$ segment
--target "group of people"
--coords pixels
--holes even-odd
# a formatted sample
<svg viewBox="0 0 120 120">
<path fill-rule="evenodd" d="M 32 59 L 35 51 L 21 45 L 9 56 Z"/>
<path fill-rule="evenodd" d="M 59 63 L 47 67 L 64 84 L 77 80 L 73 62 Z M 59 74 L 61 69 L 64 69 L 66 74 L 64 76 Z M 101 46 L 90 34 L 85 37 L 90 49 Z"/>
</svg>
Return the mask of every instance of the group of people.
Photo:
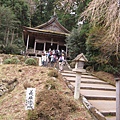
<svg viewBox="0 0 120 120">
<path fill-rule="evenodd" d="M 64 50 L 59 51 L 61 50 L 52 50 L 50 48 L 48 52 L 43 52 L 41 58 L 42 62 L 42 66 L 48 66 L 48 63 L 51 67 L 55 67 L 56 69 L 56 63 L 59 62 L 59 70 L 62 71 L 63 69 L 63 67 L 65 63 L 66 55 Z"/>
</svg>

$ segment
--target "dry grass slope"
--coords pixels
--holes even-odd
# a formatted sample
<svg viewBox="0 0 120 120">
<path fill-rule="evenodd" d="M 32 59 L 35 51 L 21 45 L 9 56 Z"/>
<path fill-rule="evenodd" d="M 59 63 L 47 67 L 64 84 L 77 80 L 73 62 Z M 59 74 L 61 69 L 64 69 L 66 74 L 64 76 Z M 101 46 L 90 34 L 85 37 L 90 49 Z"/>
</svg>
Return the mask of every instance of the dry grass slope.
<svg viewBox="0 0 120 120">
<path fill-rule="evenodd" d="M 61 75 L 55 70 L 53 68 L 49 68 L 36 66 L 18 65 L 11 64 L 7 65 L 0 65 L 0 82 L 2 86 L 6 80 L 9 83 L 15 79 L 16 79 L 18 83 L 15 88 L 7 93 L 0 97 L 0 120 L 51 120 L 93 120 L 89 113 L 85 108 L 80 101 L 76 101 L 73 99 L 73 95 L 71 91 L 69 90 L 67 86 L 63 80 Z M 36 88 L 36 97 L 35 102 L 36 100 L 35 109 L 32 111 L 26 111 L 25 108 L 26 88 L 28 87 L 32 87 Z"/>
</svg>

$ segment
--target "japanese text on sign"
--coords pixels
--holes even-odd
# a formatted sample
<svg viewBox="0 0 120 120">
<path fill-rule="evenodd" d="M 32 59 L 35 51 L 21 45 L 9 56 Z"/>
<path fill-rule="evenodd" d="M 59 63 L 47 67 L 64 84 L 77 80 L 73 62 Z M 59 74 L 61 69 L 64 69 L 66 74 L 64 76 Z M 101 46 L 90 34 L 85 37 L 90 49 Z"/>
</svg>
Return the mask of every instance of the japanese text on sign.
<svg viewBox="0 0 120 120">
<path fill-rule="evenodd" d="M 27 88 L 26 95 L 26 99 L 25 110 L 30 110 L 34 109 L 35 97 L 35 90 L 37 89 L 33 88 Z"/>
</svg>

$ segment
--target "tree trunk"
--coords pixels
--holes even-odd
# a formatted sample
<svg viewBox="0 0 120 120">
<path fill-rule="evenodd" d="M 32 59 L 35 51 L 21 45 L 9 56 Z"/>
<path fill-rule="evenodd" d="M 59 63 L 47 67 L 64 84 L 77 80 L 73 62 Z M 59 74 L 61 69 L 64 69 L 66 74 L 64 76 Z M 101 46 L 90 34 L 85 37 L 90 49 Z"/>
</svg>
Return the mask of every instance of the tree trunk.
<svg viewBox="0 0 120 120">
<path fill-rule="evenodd" d="M 4 44 L 6 44 L 6 40 L 7 32 L 7 27 L 4 32 Z"/>
<path fill-rule="evenodd" d="M 14 29 L 12 32 L 11 41 L 11 46 L 13 44 L 14 36 Z"/>
<path fill-rule="evenodd" d="M 5 42 L 6 40 L 6 45 L 8 45 L 9 33 L 10 32 L 8 27 L 7 31 L 6 38 Z"/>
</svg>

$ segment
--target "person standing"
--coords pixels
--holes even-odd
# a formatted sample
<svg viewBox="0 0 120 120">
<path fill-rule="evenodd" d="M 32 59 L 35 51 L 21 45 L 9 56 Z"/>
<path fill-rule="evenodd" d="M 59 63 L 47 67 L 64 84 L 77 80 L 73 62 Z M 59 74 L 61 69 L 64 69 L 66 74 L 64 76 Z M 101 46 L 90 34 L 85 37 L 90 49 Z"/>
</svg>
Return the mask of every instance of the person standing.
<svg viewBox="0 0 120 120">
<path fill-rule="evenodd" d="M 63 70 L 63 66 L 65 61 L 64 54 L 62 54 L 59 58 L 58 62 L 59 60 L 59 70 L 62 71 Z"/>
<path fill-rule="evenodd" d="M 46 62 L 47 58 L 45 53 L 43 53 L 42 56 L 41 60 L 42 58 L 42 66 L 46 66 Z"/>
</svg>

